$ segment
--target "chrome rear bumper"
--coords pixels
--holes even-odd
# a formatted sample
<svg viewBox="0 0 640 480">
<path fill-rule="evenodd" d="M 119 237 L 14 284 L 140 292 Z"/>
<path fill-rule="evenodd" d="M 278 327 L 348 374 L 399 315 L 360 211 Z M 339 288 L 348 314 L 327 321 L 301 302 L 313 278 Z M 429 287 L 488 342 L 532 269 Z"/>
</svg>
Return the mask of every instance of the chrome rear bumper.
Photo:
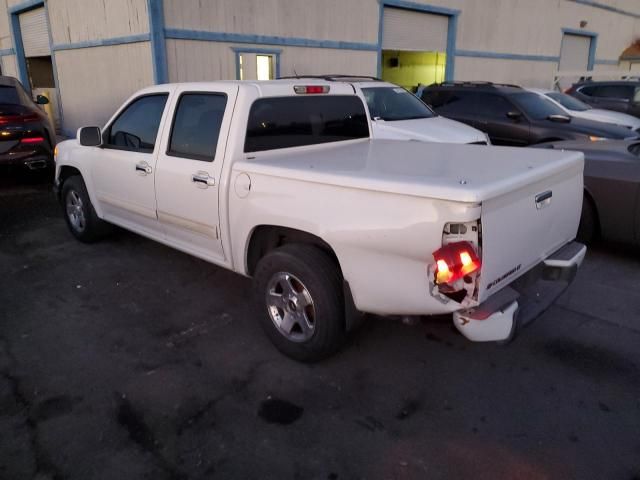
<svg viewBox="0 0 640 480">
<path fill-rule="evenodd" d="M 543 313 L 564 291 L 572 282 L 586 254 L 586 246 L 578 242 L 570 242 L 558 250 L 512 283 L 495 294 L 482 304 L 472 309 L 455 312 L 453 316 L 454 325 L 464 336 L 473 341 L 506 341 L 512 339 L 520 328 L 530 323 Z"/>
</svg>

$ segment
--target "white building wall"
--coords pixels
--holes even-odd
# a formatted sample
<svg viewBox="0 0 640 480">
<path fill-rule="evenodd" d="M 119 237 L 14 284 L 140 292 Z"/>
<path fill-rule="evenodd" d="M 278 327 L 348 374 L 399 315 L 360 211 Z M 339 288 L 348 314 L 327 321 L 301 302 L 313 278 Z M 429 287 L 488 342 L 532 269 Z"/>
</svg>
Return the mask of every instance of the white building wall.
<svg viewBox="0 0 640 480">
<path fill-rule="evenodd" d="M 456 61 L 456 80 L 475 80 L 490 81 L 500 83 L 511 83 L 528 87 L 547 88 L 551 87 L 553 75 L 557 68 L 557 63 L 549 62 L 514 60 L 506 60 L 482 58 L 458 57 Z"/>
<path fill-rule="evenodd" d="M 18 73 L 17 70 L 16 55 L 9 55 L 1 57 L 0 62 L 1 60 L 2 73 L 3 75 L 12 76 L 17 78 Z"/>
<path fill-rule="evenodd" d="M 218 0 L 212 1 L 190 0 L 164 0 L 165 23 L 167 28 L 174 28 L 253 35 L 262 35 L 371 43 L 377 43 L 378 31 L 378 0 Z"/>
<path fill-rule="evenodd" d="M 9 18 L 6 0 L 0 0 L 0 49 L 5 49 L 12 48 L 13 44 L 11 36 L 11 32 L 9 24 Z"/>
<path fill-rule="evenodd" d="M 49 21 L 54 44 L 65 44 L 142 34 L 149 33 L 149 26 L 146 0 L 48 0 Z"/>
<path fill-rule="evenodd" d="M 148 41 L 124 45 L 99 47 L 60 51 L 56 52 L 56 58 L 60 95 L 63 100 L 64 130 L 73 134 L 77 128 L 84 125 L 104 125 L 106 121 L 122 103 L 126 99 L 137 90 L 153 84 L 153 78 L 150 45 Z"/>
</svg>

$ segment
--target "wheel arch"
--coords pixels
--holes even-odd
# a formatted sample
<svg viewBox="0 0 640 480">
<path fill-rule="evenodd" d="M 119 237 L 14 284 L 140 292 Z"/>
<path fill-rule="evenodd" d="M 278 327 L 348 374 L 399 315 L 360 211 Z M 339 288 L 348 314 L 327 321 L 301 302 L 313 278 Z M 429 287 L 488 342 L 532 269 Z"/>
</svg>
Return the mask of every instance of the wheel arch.
<svg viewBox="0 0 640 480">
<path fill-rule="evenodd" d="M 276 225 L 258 225 L 252 229 L 246 245 L 245 256 L 245 271 L 248 276 L 252 276 L 259 261 L 262 258 L 271 251 L 286 244 L 297 243 L 312 245 L 322 250 L 332 258 L 341 275 L 342 272 L 338 258 L 333 248 L 324 240 L 315 234 L 294 228 Z"/>
<path fill-rule="evenodd" d="M 584 201 L 588 202 L 593 211 L 594 215 L 595 225 L 596 229 L 595 234 L 596 238 L 602 235 L 602 228 L 600 220 L 600 216 L 598 208 L 593 194 L 587 186 L 584 186 L 583 192 L 584 192 Z"/>
<path fill-rule="evenodd" d="M 73 176 L 78 176 L 82 177 L 82 174 L 80 170 L 74 166 L 68 165 L 63 165 L 59 167 L 59 171 L 57 179 L 58 183 L 58 188 L 57 192 L 59 201 L 62 195 L 62 187 L 65 181 L 69 178 Z"/>
</svg>

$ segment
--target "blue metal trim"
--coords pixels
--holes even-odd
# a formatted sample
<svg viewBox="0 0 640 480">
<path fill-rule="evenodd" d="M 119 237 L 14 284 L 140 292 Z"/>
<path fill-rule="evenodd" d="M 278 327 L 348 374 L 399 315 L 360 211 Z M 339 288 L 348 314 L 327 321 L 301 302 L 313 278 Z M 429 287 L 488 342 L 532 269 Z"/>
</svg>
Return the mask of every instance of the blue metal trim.
<svg viewBox="0 0 640 480">
<path fill-rule="evenodd" d="M 65 44 L 59 44 L 51 46 L 53 51 L 58 51 L 105 46 L 109 46 L 134 43 L 150 41 L 150 34 L 146 33 L 147 34 L 141 34 L 97 40 L 89 40 L 80 42 Z"/>
<path fill-rule="evenodd" d="M 377 70 L 377 76 L 381 78 L 382 72 L 382 55 L 384 15 L 384 7 L 397 8 L 425 13 L 441 15 L 448 17 L 445 76 L 445 81 L 453 81 L 455 74 L 455 64 L 457 29 L 457 21 L 460 10 L 446 8 L 429 5 L 403 0 L 379 0 L 379 21 L 377 51 L 378 55 Z"/>
<path fill-rule="evenodd" d="M 379 22 L 378 29 L 377 52 L 377 77 L 380 78 L 382 77 L 382 53 L 383 33 L 384 21 L 383 23 L 384 9 L 384 1 L 380 0 L 379 5 Z"/>
<path fill-rule="evenodd" d="M 596 59 L 595 62 L 596 65 L 600 64 L 601 65 L 618 65 L 620 61 L 616 59 L 617 60 L 600 59 Z"/>
<path fill-rule="evenodd" d="M 283 50 L 279 49 L 267 49 L 263 48 L 241 47 L 230 47 L 234 51 L 235 57 L 235 62 L 236 80 L 240 80 L 240 54 L 243 53 L 269 54 L 275 56 L 275 70 L 274 75 L 276 79 L 280 78 L 280 56 Z"/>
<path fill-rule="evenodd" d="M 555 62 L 559 61 L 559 56 L 534 55 L 524 54 L 505 53 L 484 51 L 464 50 L 456 50 L 456 56 L 482 58 L 514 60 L 531 61 L 550 62 Z"/>
<path fill-rule="evenodd" d="M 400 0 L 381 0 L 381 4 L 384 6 L 428 13 L 438 14 L 446 16 L 456 16 L 460 14 L 460 10 L 453 9 L 423 4 L 410 1 Z"/>
<path fill-rule="evenodd" d="M 0 52 L 0 57 L 5 56 L 11 55 L 15 55 L 15 51 L 14 48 L 8 48 L 6 49 L 1 49 Z"/>
<path fill-rule="evenodd" d="M 445 81 L 453 81 L 455 77 L 455 57 L 457 54 L 456 46 L 457 32 L 458 15 L 454 14 L 449 17 L 447 36 L 447 47 L 446 54 L 447 54 L 445 66 Z"/>
<path fill-rule="evenodd" d="M 43 6 L 45 0 L 28 0 L 13 6 L 8 9 L 9 14 L 16 14 L 23 13 L 30 10 Z"/>
<path fill-rule="evenodd" d="M 64 122 L 64 118 L 62 101 L 59 83 L 55 53 L 53 50 L 53 39 L 51 31 L 49 18 L 48 3 L 44 4 L 50 48 L 51 52 L 52 69 L 53 71 L 54 86 L 56 90 L 56 100 L 60 123 L 59 128 L 61 128 Z"/>
<path fill-rule="evenodd" d="M 562 28 L 563 38 L 564 41 L 564 34 L 567 34 L 579 36 L 590 37 L 591 39 L 590 43 L 588 61 L 587 70 L 593 70 L 594 66 L 597 47 L 598 33 L 589 31 L 570 28 Z M 561 45 L 560 50 L 562 50 L 562 40 Z M 558 63 L 559 65 L 560 60 L 559 58 Z"/>
<path fill-rule="evenodd" d="M 568 0 L 576 3 L 581 4 L 592 7 L 601 9 L 620 14 L 636 18 L 640 18 L 640 13 L 636 13 L 621 9 L 594 1 L 590 0 Z"/>
<path fill-rule="evenodd" d="M 10 13 L 10 21 L 13 45 L 16 53 L 16 61 L 18 78 L 28 92 L 31 92 L 31 88 L 28 76 L 26 61 L 23 45 L 18 13 Z"/>
<path fill-rule="evenodd" d="M 205 31 L 181 29 L 165 29 L 165 38 L 174 39 L 209 41 L 235 43 L 264 44 L 283 46 L 322 48 L 353 50 L 376 51 L 378 45 L 367 43 L 313 39 L 294 37 L 284 37 L 260 35 L 238 34 L 234 33 Z"/>
<path fill-rule="evenodd" d="M 168 74 L 166 46 L 164 30 L 165 24 L 164 17 L 163 0 L 147 0 L 148 13 L 149 17 L 150 39 L 154 79 L 155 84 L 167 83 L 168 79 Z"/>
</svg>

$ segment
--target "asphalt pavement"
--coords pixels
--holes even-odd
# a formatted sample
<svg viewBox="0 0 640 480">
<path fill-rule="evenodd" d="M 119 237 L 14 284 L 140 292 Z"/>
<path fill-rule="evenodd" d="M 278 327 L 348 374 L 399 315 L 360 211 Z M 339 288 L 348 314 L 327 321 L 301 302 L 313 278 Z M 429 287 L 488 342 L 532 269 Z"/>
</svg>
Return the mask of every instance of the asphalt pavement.
<svg viewBox="0 0 640 480">
<path fill-rule="evenodd" d="M 371 316 L 338 355 L 314 366 L 296 363 L 278 353 L 263 334 L 249 304 L 250 280 L 122 230 L 94 246 L 79 243 L 69 234 L 48 185 L 6 179 L 0 182 L 0 479 L 338 479 L 640 479 L 640 256 L 632 250 L 609 245 L 591 248 L 575 283 L 557 303 L 508 346 L 469 343 L 453 329 L 449 318 L 426 319 L 413 326 Z"/>
</svg>

